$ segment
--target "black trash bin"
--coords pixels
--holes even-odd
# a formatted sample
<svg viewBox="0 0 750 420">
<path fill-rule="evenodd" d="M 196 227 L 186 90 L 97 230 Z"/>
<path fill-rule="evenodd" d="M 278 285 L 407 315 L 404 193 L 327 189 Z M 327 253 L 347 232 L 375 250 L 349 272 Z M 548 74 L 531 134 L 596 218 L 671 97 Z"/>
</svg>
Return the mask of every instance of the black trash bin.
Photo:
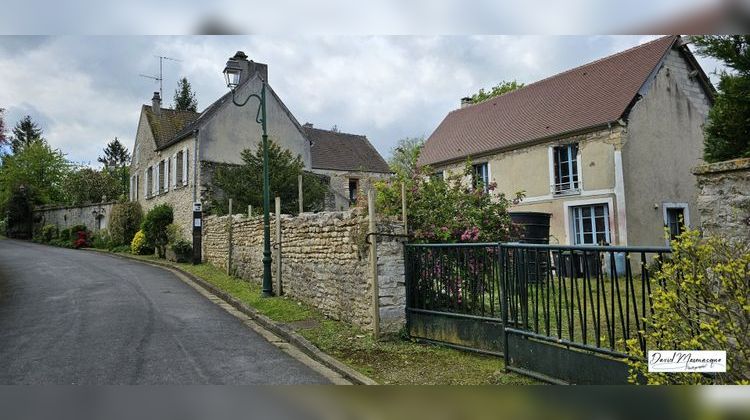
<svg viewBox="0 0 750 420">
<path fill-rule="evenodd" d="M 510 212 L 509 214 L 513 223 L 521 228 L 519 236 L 513 239 L 518 242 L 522 243 L 545 244 L 549 244 L 550 213 L 536 212 Z M 545 250 L 522 249 L 517 262 L 523 270 L 523 274 L 529 283 L 535 283 L 546 278 L 549 264 L 549 252 Z"/>
</svg>

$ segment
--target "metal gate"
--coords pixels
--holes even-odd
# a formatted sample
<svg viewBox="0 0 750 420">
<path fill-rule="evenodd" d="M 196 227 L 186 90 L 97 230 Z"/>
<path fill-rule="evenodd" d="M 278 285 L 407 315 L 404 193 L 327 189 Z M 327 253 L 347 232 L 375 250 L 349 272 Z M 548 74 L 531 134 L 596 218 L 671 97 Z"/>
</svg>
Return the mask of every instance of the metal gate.
<svg viewBox="0 0 750 420">
<path fill-rule="evenodd" d="M 574 383 L 627 383 L 626 340 L 636 338 L 645 352 L 645 343 L 640 335 L 645 328 L 644 315 L 651 312 L 650 292 L 653 286 L 650 274 L 671 249 L 662 247 L 565 246 L 507 243 L 486 243 L 482 244 L 406 244 L 407 327 L 411 336 L 422 340 L 438 342 L 461 348 L 505 356 L 506 369 L 551 382 Z"/>
</svg>

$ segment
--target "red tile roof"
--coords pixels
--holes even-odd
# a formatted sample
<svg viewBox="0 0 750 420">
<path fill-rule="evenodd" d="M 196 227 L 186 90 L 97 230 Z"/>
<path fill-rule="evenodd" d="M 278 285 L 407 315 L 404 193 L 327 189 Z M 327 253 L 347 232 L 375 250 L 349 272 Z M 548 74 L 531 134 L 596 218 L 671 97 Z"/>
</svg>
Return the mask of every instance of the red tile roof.
<svg viewBox="0 0 750 420">
<path fill-rule="evenodd" d="M 390 169 L 387 163 L 372 145 L 365 136 L 318 129 L 308 126 L 303 126 L 305 133 L 312 144 L 311 148 L 312 168 L 347 171 L 358 171 L 384 173 L 391 173 Z"/>
<path fill-rule="evenodd" d="M 533 141 L 605 125 L 621 118 L 628 109 L 635 96 L 678 37 L 666 36 L 528 85 L 522 88 L 468 107 L 450 112 L 428 139 L 419 160 L 419 164 L 434 164 L 497 150 L 514 148 Z"/>
</svg>

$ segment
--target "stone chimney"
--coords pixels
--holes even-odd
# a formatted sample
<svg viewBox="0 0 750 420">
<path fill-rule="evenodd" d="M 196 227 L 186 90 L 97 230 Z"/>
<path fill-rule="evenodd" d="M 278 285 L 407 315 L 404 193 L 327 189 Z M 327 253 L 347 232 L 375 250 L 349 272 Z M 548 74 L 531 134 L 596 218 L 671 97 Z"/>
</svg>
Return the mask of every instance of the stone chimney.
<svg viewBox="0 0 750 420">
<path fill-rule="evenodd" d="M 242 51 L 238 51 L 232 58 L 238 62 L 242 68 L 242 74 L 239 82 L 240 84 L 249 78 L 251 78 L 257 73 L 259 73 L 261 78 L 267 82 L 268 80 L 268 67 L 266 64 L 255 62 L 251 60 L 248 60 L 248 56 Z"/>
<path fill-rule="evenodd" d="M 161 106 L 161 100 L 160 93 L 158 92 L 154 92 L 154 95 L 152 99 L 152 109 L 153 113 L 157 115 L 160 114 Z"/>
<path fill-rule="evenodd" d="M 471 97 L 463 97 L 462 99 L 461 97 L 460 108 L 462 109 L 467 107 L 471 105 L 473 105 L 473 101 Z"/>
<path fill-rule="evenodd" d="M 306 122 L 303 126 L 303 127 L 308 128 L 313 128 L 313 124 L 308 122 Z"/>
</svg>

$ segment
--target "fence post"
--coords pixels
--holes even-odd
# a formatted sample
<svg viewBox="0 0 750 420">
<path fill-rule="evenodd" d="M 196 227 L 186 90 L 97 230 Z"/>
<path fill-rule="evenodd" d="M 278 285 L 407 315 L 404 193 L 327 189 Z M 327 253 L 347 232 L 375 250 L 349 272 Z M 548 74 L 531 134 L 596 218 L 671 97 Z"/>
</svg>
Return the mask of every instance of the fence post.
<svg viewBox="0 0 750 420">
<path fill-rule="evenodd" d="M 403 234 L 408 235 L 407 212 L 406 187 L 404 182 L 402 182 L 401 185 L 402 208 L 402 217 L 404 230 Z"/>
<path fill-rule="evenodd" d="M 231 276 L 232 260 L 233 249 L 232 240 L 232 200 L 230 197 L 229 201 L 228 222 L 228 251 L 227 270 L 227 274 Z"/>
<path fill-rule="evenodd" d="M 370 238 L 370 266 L 373 289 L 372 298 L 373 335 L 376 340 L 379 338 L 380 328 L 379 303 L 379 287 L 377 265 L 377 239 L 375 235 L 376 231 L 375 214 L 375 191 L 371 188 L 368 192 L 369 238 Z"/>
<path fill-rule="evenodd" d="M 298 197 L 299 209 L 299 213 L 303 213 L 303 175 L 299 173 L 298 178 Z"/>
<path fill-rule="evenodd" d="M 248 217 L 249 218 L 253 217 L 252 216 L 252 205 L 248 205 L 247 211 Z"/>
<path fill-rule="evenodd" d="M 276 196 L 275 199 L 276 232 L 276 273 L 277 291 L 277 295 L 280 296 L 283 294 L 282 279 L 282 270 L 281 272 L 282 264 L 281 260 L 282 250 L 282 243 L 281 220 L 281 202 L 280 197 Z"/>
<path fill-rule="evenodd" d="M 227 238 L 229 243 L 227 247 L 227 274 L 231 276 L 232 274 L 232 200 L 230 197 L 229 202 L 229 216 L 227 219 Z"/>
</svg>

